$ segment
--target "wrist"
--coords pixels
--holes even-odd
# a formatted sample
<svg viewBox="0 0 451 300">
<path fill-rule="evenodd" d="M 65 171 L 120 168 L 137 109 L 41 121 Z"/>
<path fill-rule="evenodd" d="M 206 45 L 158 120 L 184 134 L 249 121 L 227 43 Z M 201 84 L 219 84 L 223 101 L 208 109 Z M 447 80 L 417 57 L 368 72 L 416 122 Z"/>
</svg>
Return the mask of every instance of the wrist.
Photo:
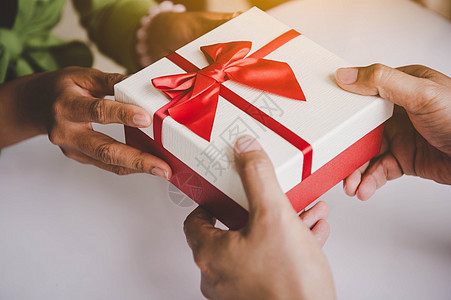
<svg viewBox="0 0 451 300">
<path fill-rule="evenodd" d="M 33 118 L 33 111 L 28 106 L 31 101 L 39 101 L 39 95 L 33 95 L 33 99 L 28 99 L 27 95 L 29 83 L 35 79 L 39 75 L 35 74 L 33 75 L 25 76 L 20 78 L 0 85 L 0 149 L 20 142 L 41 134 L 45 134 L 45 127 L 38 124 Z"/>
<path fill-rule="evenodd" d="M 174 4 L 170 1 L 164 1 L 158 5 L 154 5 L 149 8 L 149 13 L 141 19 L 140 26 L 136 32 L 136 59 L 137 65 L 141 68 L 145 67 L 153 63 L 154 61 L 150 54 L 150 49 L 149 47 L 150 43 L 148 38 L 149 30 L 151 24 L 155 17 L 162 13 L 181 13 L 186 11 L 186 7 L 181 4 Z"/>
</svg>

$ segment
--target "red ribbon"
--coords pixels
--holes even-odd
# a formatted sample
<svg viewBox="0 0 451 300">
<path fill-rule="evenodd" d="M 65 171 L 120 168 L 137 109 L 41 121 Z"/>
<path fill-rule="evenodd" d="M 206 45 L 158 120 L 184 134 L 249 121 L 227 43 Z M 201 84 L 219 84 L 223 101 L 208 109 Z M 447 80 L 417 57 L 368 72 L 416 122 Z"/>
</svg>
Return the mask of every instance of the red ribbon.
<svg viewBox="0 0 451 300">
<path fill-rule="evenodd" d="M 161 77 L 152 80 L 153 85 L 167 95 L 172 100 L 156 112 L 154 118 L 154 140 L 162 145 L 161 134 L 163 119 L 170 115 L 173 119 L 182 124 L 206 140 L 210 141 L 219 95 L 282 137 L 304 153 L 303 180 L 311 174 L 312 156 L 312 149 L 311 145 L 287 128 L 220 83 L 231 80 L 251 87 L 293 99 L 305 101 L 305 96 L 292 70 L 288 64 L 262 58 L 301 34 L 291 29 L 246 58 L 251 49 L 252 42 L 234 42 L 201 47 L 211 65 L 201 70 L 175 52 L 167 57 L 170 60 L 189 73 Z"/>
</svg>

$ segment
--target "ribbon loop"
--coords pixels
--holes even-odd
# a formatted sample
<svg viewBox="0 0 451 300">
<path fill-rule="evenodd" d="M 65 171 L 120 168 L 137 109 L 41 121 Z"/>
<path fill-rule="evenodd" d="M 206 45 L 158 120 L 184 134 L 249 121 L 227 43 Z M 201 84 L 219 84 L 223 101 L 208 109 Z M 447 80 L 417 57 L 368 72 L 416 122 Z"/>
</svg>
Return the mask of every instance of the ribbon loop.
<svg viewBox="0 0 451 300">
<path fill-rule="evenodd" d="M 251 50 L 252 46 L 252 42 L 248 41 L 241 41 L 237 42 L 221 43 L 207 46 L 201 46 L 201 51 L 203 52 L 210 64 L 215 63 L 226 66 L 231 63 L 245 58 Z"/>
</svg>

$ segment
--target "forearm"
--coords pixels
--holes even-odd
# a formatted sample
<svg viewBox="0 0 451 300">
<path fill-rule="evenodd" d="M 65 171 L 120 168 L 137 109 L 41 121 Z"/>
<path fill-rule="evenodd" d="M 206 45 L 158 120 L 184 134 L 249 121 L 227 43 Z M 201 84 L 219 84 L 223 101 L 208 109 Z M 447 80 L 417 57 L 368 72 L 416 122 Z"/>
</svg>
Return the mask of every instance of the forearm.
<svg viewBox="0 0 451 300">
<path fill-rule="evenodd" d="M 29 114 L 24 112 L 23 107 L 25 99 L 21 99 L 22 91 L 28 83 L 35 75 L 27 76 L 0 85 L 0 149 L 20 142 L 38 135 L 44 133 L 43 129 L 35 125 L 30 118 Z M 36 102 L 38 99 L 39 95 L 36 95 Z"/>
<path fill-rule="evenodd" d="M 95 42 L 99 49 L 105 54 L 110 57 L 130 71 L 137 71 L 138 67 L 135 50 L 136 48 L 136 32 L 139 26 L 141 18 L 147 14 L 150 6 L 156 3 L 152 0 L 72 0 L 80 15 L 82 24 L 87 30 L 91 40 Z"/>
</svg>

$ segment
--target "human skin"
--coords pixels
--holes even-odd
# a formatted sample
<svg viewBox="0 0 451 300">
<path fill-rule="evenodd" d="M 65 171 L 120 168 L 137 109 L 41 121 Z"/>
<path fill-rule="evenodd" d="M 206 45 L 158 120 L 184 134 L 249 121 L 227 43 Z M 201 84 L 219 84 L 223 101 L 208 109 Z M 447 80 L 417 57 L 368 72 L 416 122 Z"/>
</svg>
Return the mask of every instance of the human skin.
<svg viewBox="0 0 451 300">
<path fill-rule="evenodd" d="M 159 13 L 151 22 L 148 30 L 147 37 L 149 53 L 150 57 L 155 61 L 160 59 L 208 32 L 230 20 L 238 14 L 231 13 L 196 12 L 172 13 Z"/>
<path fill-rule="evenodd" d="M 66 156 L 84 164 L 90 164 L 111 172 L 121 175 L 136 173 L 147 173 L 169 179 L 171 175 L 171 170 L 168 164 L 160 159 L 119 142 L 106 135 L 93 130 L 92 123 L 106 124 L 117 123 L 140 128 L 150 127 L 152 120 L 150 114 L 140 107 L 104 99 L 105 95 L 114 95 L 113 85 L 125 79 L 125 75 L 105 73 L 94 69 L 71 67 L 57 71 L 35 74 L 23 77 L 0 85 L 0 149 L 9 146 L 38 135 L 47 134 L 51 142 L 60 147 Z"/>
<path fill-rule="evenodd" d="M 329 231 L 328 223 L 320 216 L 324 211 L 324 203 L 320 203 L 313 209 L 303 216 L 303 220 L 296 214 L 288 199 L 279 186 L 273 167 L 267 155 L 261 148 L 257 141 L 247 136 L 239 139 L 235 147 L 236 166 L 242 180 L 249 204 L 249 221 L 246 227 L 237 231 L 224 231 L 214 227 L 216 220 L 203 209 L 198 208 L 186 219 L 184 228 L 188 243 L 193 252 L 194 259 L 201 271 L 201 292 L 209 299 L 262 299 L 335 299 L 335 294 L 333 281 L 327 260 L 321 250 L 321 243 L 327 238 Z"/>
<path fill-rule="evenodd" d="M 376 64 L 367 67 L 339 69 L 336 74 L 337 82 L 340 87 L 347 91 L 363 95 L 377 95 L 395 104 L 394 116 L 386 123 L 382 145 L 379 155 L 350 175 L 344 182 L 344 191 L 350 196 L 356 196 L 362 200 L 367 200 L 381 187 L 388 181 L 398 178 L 405 174 L 433 180 L 442 184 L 451 184 L 451 78 L 441 73 L 424 66 L 415 65 L 402 67 L 395 69 L 380 64 Z"/>
</svg>

